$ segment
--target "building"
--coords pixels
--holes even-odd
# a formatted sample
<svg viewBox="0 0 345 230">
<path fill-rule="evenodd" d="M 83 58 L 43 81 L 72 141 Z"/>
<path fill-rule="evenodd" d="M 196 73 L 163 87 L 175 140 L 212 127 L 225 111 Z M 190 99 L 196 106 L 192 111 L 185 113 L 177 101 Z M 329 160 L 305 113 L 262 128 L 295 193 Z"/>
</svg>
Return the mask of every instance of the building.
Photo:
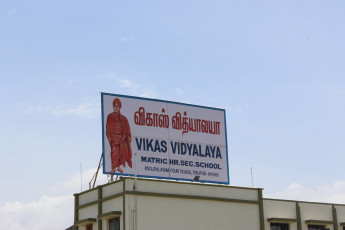
<svg viewBox="0 0 345 230">
<path fill-rule="evenodd" d="M 99 186 L 95 188 L 75 195 L 75 214 L 74 223 L 75 229 L 82 230 L 209 230 L 314 230 L 345 230 L 345 205 L 299 201 L 269 199 L 263 198 L 262 188 L 251 188 L 193 182 L 186 182 L 124 177 L 117 181 Z"/>
</svg>

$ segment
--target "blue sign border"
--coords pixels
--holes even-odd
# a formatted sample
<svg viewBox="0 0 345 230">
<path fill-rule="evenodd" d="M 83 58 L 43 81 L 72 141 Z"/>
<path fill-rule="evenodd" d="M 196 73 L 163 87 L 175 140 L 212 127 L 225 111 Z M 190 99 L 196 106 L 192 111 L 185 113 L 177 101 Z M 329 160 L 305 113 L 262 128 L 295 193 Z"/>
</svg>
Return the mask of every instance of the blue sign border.
<svg viewBox="0 0 345 230">
<path fill-rule="evenodd" d="M 111 173 L 105 172 L 105 168 L 104 159 L 105 158 L 104 151 L 105 148 L 104 143 L 104 115 L 103 96 L 105 95 L 122 97 L 136 99 L 150 101 L 154 101 L 158 102 L 175 104 L 202 108 L 214 110 L 223 111 L 224 112 L 225 138 L 226 149 L 227 171 L 227 182 L 226 182 L 199 180 L 199 182 L 211 183 L 226 184 L 230 184 L 229 171 L 228 147 L 227 138 L 226 114 L 226 113 L 225 109 L 196 105 L 171 101 L 156 99 L 147 98 L 132 96 L 117 94 L 107 93 L 101 92 L 101 104 L 102 126 L 102 146 L 103 168 L 103 174 L 110 174 Z M 136 175 L 137 177 L 163 179 L 172 180 L 189 181 L 193 181 L 193 180 L 177 178 L 167 177 L 159 177 L 143 175 Z M 135 176 L 134 174 L 114 173 L 114 175 L 125 176 Z"/>
</svg>

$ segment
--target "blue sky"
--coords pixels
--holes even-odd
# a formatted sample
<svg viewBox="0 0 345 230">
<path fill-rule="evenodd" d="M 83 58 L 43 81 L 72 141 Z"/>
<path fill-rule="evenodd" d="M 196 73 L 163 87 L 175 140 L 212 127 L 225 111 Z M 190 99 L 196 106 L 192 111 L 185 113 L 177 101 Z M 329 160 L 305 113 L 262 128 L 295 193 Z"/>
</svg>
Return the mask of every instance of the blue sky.
<svg viewBox="0 0 345 230">
<path fill-rule="evenodd" d="M 345 1 L 339 1 L 173 1 L 29 1 L 3 0 L 0 4 L 0 166 L 1 184 L 6 186 L 0 199 L 0 216 L 8 220 L 3 227 L 7 229 L 23 229 L 35 219 L 27 213 L 35 207 L 44 207 L 51 213 L 73 213 L 72 194 L 80 191 L 79 170 L 82 163 L 84 176 L 83 185 L 85 189 L 101 153 L 101 121 L 100 92 L 105 92 L 161 99 L 222 108 L 226 108 L 228 133 L 230 180 L 233 186 L 251 186 L 250 167 L 254 167 L 254 187 L 263 187 L 265 196 L 296 199 L 313 199 L 330 202 L 345 202 L 344 162 L 345 158 Z M 73 217 L 69 215 L 57 230 L 72 224 Z M 23 221 L 14 223 L 11 218 L 13 213 L 23 215 Z M 59 205 L 66 209 L 50 209 Z M 30 229 L 41 229 L 33 224 Z"/>
</svg>

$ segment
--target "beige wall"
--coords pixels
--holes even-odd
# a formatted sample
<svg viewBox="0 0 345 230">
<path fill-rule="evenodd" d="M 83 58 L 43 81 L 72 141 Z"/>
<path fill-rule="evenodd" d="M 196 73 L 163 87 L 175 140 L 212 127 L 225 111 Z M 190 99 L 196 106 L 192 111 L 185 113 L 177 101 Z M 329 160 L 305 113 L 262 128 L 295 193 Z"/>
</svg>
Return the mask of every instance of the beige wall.
<svg viewBox="0 0 345 230">
<path fill-rule="evenodd" d="M 102 202 L 102 214 L 113 211 L 121 211 L 120 222 L 121 230 L 134 230 L 136 220 L 138 230 L 184 230 L 215 230 L 260 230 L 259 189 L 237 187 L 199 183 L 180 182 L 142 179 L 136 180 L 136 190 L 133 189 L 134 179 L 125 178 L 114 183 L 106 184 L 88 192 L 79 194 L 79 206 L 98 200 L 98 189 L 102 189 L 102 197 L 104 198 L 115 195 L 119 196 Z M 302 230 L 307 230 L 306 220 L 314 220 L 333 221 L 332 204 L 264 199 L 263 203 L 264 215 L 264 230 L 270 230 L 270 224 L 267 219 L 272 218 L 297 219 L 296 204 L 300 206 Z M 98 202 L 78 210 L 79 220 L 90 218 L 97 218 L 98 212 Z M 338 230 L 342 230 L 340 223 L 345 221 L 345 205 L 333 205 L 337 210 Z M 297 223 L 293 221 L 290 225 L 290 230 L 297 230 Z M 107 229 L 107 219 L 103 219 L 102 230 Z M 326 227 L 334 230 L 332 223 Z M 123 186 L 124 184 L 126 193 L 123 198 Z M 99 226 L 95 222 L 94 230 Z M 136 210 L 137 216 L 133 215 Z M 123 229 L 125 223 L 127 228 Z M 80 226 L 80 230 L 85 228 Z"/>
<path fill-rule="evenodd" d="M 102 213 L 107 213 L 113 211 L 119 211 L 123 212 L 123 199 L 122 197 L 118 197 L 110 200 L 104 201 L 102 204 Z"/>
<path fill-rule="evenodd" d="M 180 182 L 168 182 L 156 180 L 149 180 L 137 179 L 136 190 L 133 190 L 135 179 L 125 179 L 126 190 L 133 193 L 125 194 L 125 206 L 123 207 L 124 202 L 122 196 L 108 200 L 102 202 L 102 213 L 114 211 L 121 211 L 122 215 L 120 219 L 121 229 L 124 225 L 123 220 L 123 214 L 126 219 L 126 230 L 133 230 L 133 223 L 137 222 L 138 230 L 168 229 L 227 229 L 234 230 L 246 228 L 253 230 L 259 230 L 260 227 L 258 197 L 258 189 L 233 187 L 227 186 Z M 102 197 L 105 198 L 123 192 L 123 181 L 102 186 Z M 79 221 L 88 218 L 97 218 L 98 210 L 98 203 L 79 209 Z M 98 190 L 96 189 L 79 195 L 79 204 L 81 205 L 98 200 Z M 159 195 L 184 195 L 190 197 L 187 199 L 163 197 Z M 218 198 L 236 200 L 240 200 L 239 202 L 217 201 L 211 199 Z M 107 219 L 103 219 L 102 229 L 107 229 Z M 139 192 L 152 195 L 136 195 L 132 192 Z M 132 213 L 137 210 L 137 219 Z M 255 203 L 241 203 L 242 200 Z M 94 224 L 94 229 L 97 229 L 97 224 Z M 188 199 L 193 197 L 196 199 Z"/>
<path fill-rule="evenodd" d="M 98 193 L 97 189 L 93 190 L 89 191 L 91 192 L 84 193 L 80 195 L 79 196 L 79 205 L 82 205 L 87 203 L 91 201 L 97 200 L 98 198 Z"/>
<path fill-rule="evenodd" d="M 217 229 L 221 230 L 225 229 L 234 230 L 241 229 L 260 230 L 259 207 L 258 203 L 251 204 L 238 202 L 226 201 L 216 201 L 211 198 L 219 198 L 237 200 L 253 201 L 258 202 L 258 190 L 249 188 L 236 188 L 228 186 L 219 186 L 195 183 L 183 183 L 137 180 L 136 191 L 154 194 L 151 196 L 147 196 L 128 194 L 126 196 L 126 224 L 128 230 L 133 230 L 132 226 L 135 222 L 135 217 L 130 210 L 137 210 L 137 230 L 168 230 L 199 229 L 197 230 Z M 126 190 L 133 191 L 134 180 L 126 180 Z M 179 196 L 183 195 L 188 197 L 164 197 L 173 194 Z M 194 197 L 198 199 L 189 199 Z"/>
<path fill-rule="evenodd" d="M 159 193 L 176 194 L 185 195 L 213 197 L 232 199 L 236 199 L 256 201 L 258 200 L 258 190 L 250 188 L 243 188 L 209 184 L 199 183 L 172 182 L 161 181 L 157 180 L 147 181 L 138 179 L 136 186 L 137 190 L 143 192 L 150 192 Z M 126 180 L 126 191 L 132 191 L 133 187 L 134 179 Z"/>
<path fill-rule="evenodd" d="M 309 203 L 299 202 L 299 204 L 301 212 L 302 230 L 308 230 L 308 227 L 305 223 L 306 220 L 316 220 L 333 221 L 332 205 L 328 204 L 323 204 Z M 327 229 L 333 230 L 333 225 L 327 225 Z"/>
<path fill-rule="evenodd" d="M 296 202 L 290 201 L 270 200 L 264 199 L 264 208 L 265 212 L 264 213 L 265 217 L 265 221 L 269 218 L 284 218 L 295 219 L 297 218 L 296 213 Z"/>
<path fill-rule="evenodd" d="M 103 186 L 102 189 L 102 194 L 103 192 L 102 196 L 104 197 L 107 197 L 112 195 L 121 193 L 123 190 L 123 183 L 121 180 L 120 182 L 112 184 L 106 185 L 108 186 Z"/>
<path fill-rule="evenodd" d="M 263 203 L 264 205 L 264 213 L 265 229 L 270 229 L 270 224 L 267 220 L 267 219 L 272 218 L 282 218 L 293 219 L 297 219 L 296 212 L 296 202 L 292 201 L 288 201 L 274 200 L 264 199 Z M 297 230 L 297 223 L 295 222 L 291 222 L 290 225 L 290 230 Z"/>
<path fill-rule="evenodd" d="M 299 205 L 301 214 L 301 222 L 302 230 L 307 230 L 309 225 L 304 222 L 307 220 L 333 221 L 333 213 L 332 209 L 333 205 L 331 204 L 320 203 L 297 201 L 289 201 L 268 199 L 264 199 L 265 228 L 267 230 L 269 229 L 270 223 L 266 221 L 269 218 L 282 218 L 297 219 L 296 206 L 296 202 Z M 341 222 L 345 222 L 345 205 L 334 205 L 337 211 L 338 229 L 342 230 L 342 227 L 340 225 Z M 297 223 L 290 223 L 290 230 L 297 230 Z M 331 230 L 335 229 L 334 228 L 333 224 L 329 224 L 325 226 Z"/>
<path fill-rule="evenodd" d="M 98 207 L 96 203 L 95 205 L 87 206 L 89 207 L 81 208 L 79 211 L 79 218 L 80 220 L 90 218 L 97 218 L 98 211 Z"/>
<path fill-rule="evenodd" d="M 85 192 L 79 195 L 79 205 L 83 205 L 98 200 L 98 189 L 102 189 L 102 197 L 105 198 L 117 194 L 122 193 L 123 189 L 123 182 L 119 180 L 119 182 L 108 184 L 92 190 L 89 192 Z M 108 200 L 102 201 L 102 213 L 105 213 L 113 211 L 119 211 L 123 212 L 123 199 L 121 195 L 119 197 Z M 77 211 L 79 216 L 78 220 L 81 220 L 89 218 L 97 218 L 98 214 L 98 203 L 92 205 L 81 208 Z M 108 219 L 104 219 L 102 222 L 102 230 L 108 229 L 108 224 L 107 226 Z M 97 222 L 93 224 L 93 230 L 98 230 L 98 226 Z M 79 226 L 79 230 L 82 230 L 86 229 L 86 225 Z M 122 220 L 120 217 L 120 223 L 122 227 Z"/>
<path fill-rule="evenodd" d="M 335 205 L 335 207 L 337 210 L 337 217 L 339 225 L 339 229 L 343 230 L 342 229 L 344 228 L 340 227 L 340 223 L 345 223 L 345 205 Z"/>
<path fill-rule="evenodd" d="M 196 200 L 175 198 L 153 197 L 137 197 L 138 225 L 138 230 L 177 230 L 175 229 L 184 230 L 206 230 L 210 229 L 215 230 L 222 230 L 226 229 L 231 230 L 245 229 L 256 230 L 260 230 L 259 217 L 259 210 L 258 205 L 252 204 L 235 203 L 214 201 Z"/>
</svg>

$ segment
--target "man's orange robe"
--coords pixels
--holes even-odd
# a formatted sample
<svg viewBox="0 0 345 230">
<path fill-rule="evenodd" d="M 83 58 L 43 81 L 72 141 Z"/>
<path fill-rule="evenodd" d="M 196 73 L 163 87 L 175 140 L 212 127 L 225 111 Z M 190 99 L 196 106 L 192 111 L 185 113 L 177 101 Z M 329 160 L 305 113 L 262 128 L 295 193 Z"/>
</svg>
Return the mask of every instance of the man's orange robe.
<svg viewBox="0 0 345 230">
<path fill-rule="evenodd" d="M 111 154 L 112 170 L 115 169 L 121 165 L 125 166 L 126 161 L 130 168 L 132 168 L 132 153 L 130 144 L 131 134 L 129 125 L 128 121 L 126 117 L 120 114 L 120 112 L 116 113 L 114 112 L 109 114 L 107 118 L 106 129 L 106 135 L 108 138 L 111 148 Z"/>
</svg>

